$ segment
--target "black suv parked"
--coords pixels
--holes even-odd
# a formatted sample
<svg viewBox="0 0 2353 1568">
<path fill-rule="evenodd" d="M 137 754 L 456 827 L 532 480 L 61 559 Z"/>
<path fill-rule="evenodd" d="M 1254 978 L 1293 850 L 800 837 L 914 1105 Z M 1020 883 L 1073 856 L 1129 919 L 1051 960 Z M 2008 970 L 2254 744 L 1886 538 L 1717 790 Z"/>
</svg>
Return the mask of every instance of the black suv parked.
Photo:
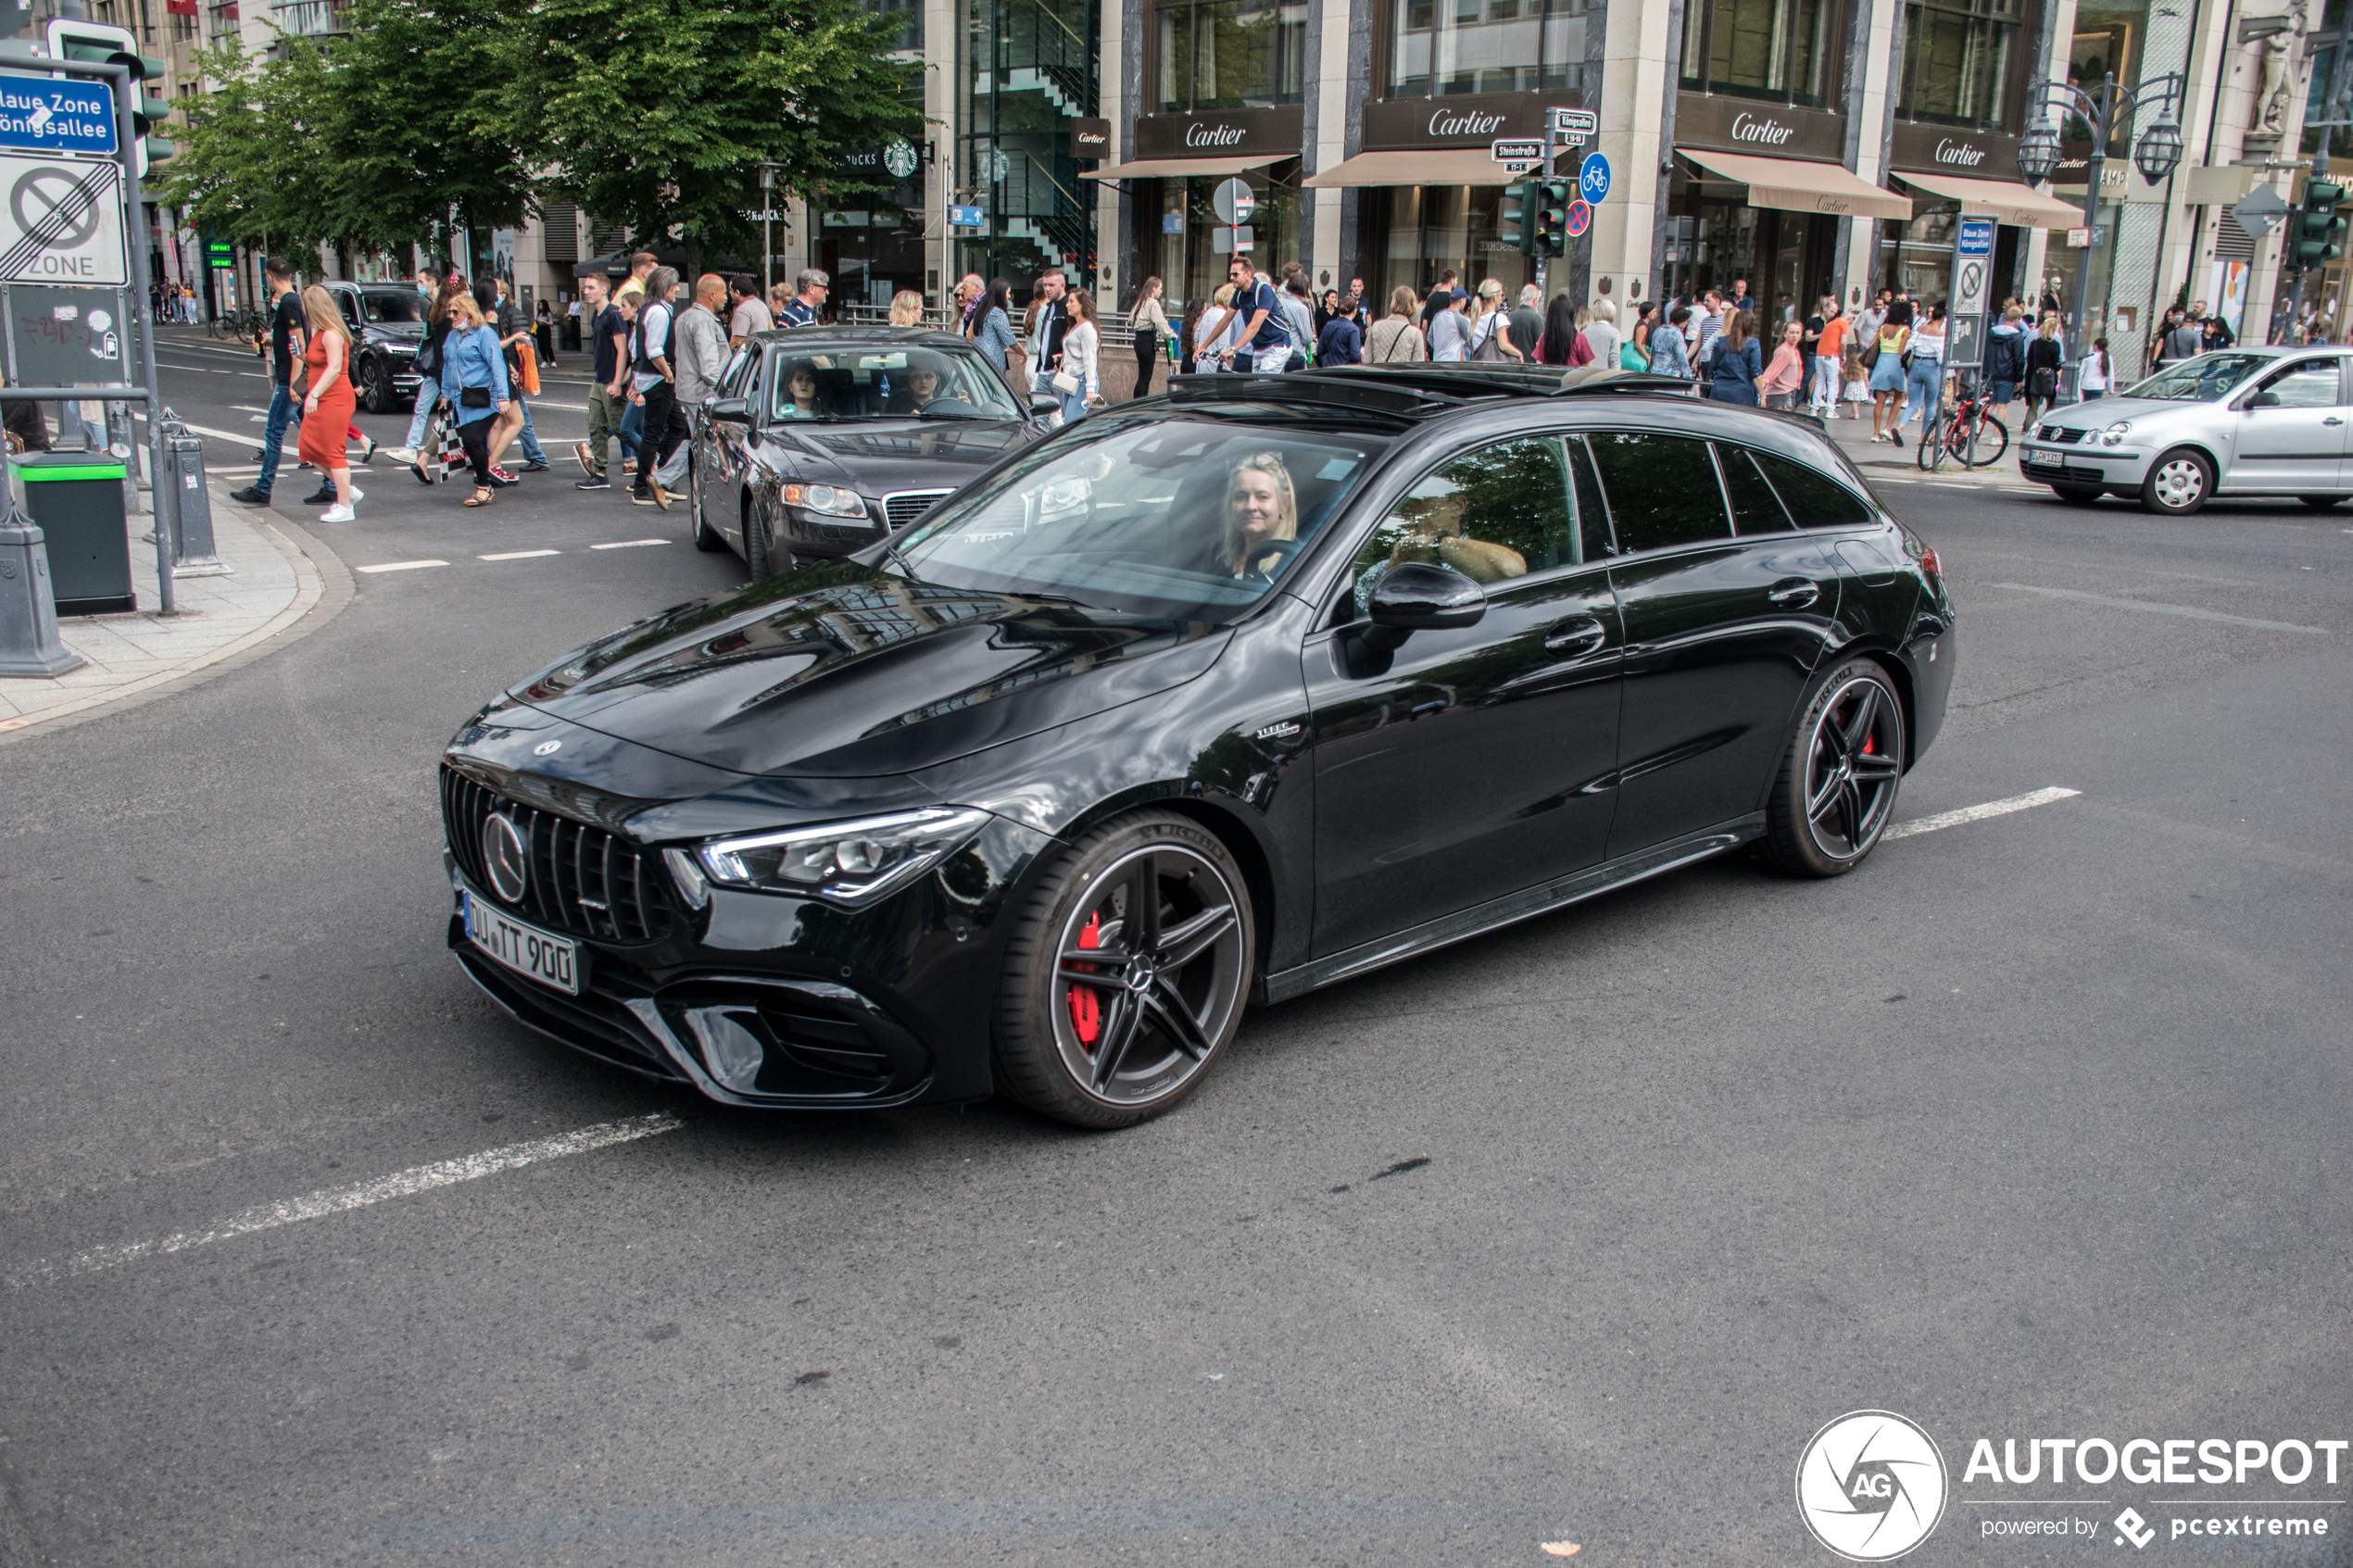
<svg viewBox="0 0 2353 1568">
<path fill-rule="evenodd" d="M 420 382 L 411 366 L 422 342 L 427 301 L 409 283 L 361 283 L 331 280 L 324 285 L 335 296 L 358 345 L 355 373 L 359 406 L 370 413 L 385 414 L 410 410 Z"/>
</svg>

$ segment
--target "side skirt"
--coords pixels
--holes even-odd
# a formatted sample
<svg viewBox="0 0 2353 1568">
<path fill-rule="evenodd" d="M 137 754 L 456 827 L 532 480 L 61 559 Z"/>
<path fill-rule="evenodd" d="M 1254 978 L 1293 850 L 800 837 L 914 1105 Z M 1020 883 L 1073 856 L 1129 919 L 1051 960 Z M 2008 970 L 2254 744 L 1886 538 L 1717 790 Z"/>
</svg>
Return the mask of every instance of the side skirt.
<svg viewBox="0 0 2353 1568">
<path fill-rule="evenodd" d="M 1408 931 L 1263 977 L 1253 986 L 1253 1004 L 1278 1002 L 1554 910 L 1725 852 L 1765 835 L 1767 817 L 1760 811 L 1428 922 Z"/>
</svg>

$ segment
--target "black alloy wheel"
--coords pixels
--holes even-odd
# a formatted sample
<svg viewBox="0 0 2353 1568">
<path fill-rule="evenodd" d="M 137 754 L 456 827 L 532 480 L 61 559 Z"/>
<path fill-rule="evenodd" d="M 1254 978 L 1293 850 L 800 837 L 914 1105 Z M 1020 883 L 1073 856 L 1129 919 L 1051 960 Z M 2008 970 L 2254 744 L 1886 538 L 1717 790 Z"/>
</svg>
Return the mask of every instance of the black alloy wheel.
<svg viewBox="0 0 2353 1568">
<path fill-rule="evenodd" d="M 1173 1108 L 1197 1087 L 1239 1030 L 1255 958 L 1254 915 L 1240 872 L 1221 842 L 1198 825 L 1174 814 L 1151 813 L 1117 819 L 1083 837 L 1042 880 L 1014 928 L 1000 981 L 995 1037 L 999 1085 L 1010 1097 L 1048 1116 L 1081 1126 L 1106 1128 L 1127 1126 Z"/>
<path fill-rule="evenodd" d="M 363 369 L 366 410 L 373 414 L 388 414 L 396 411 L 396 395 L 392 370 L 384 356 L 380 355 L 371 358 Z"/>
<path fill-rule="evenodd" d="M 2053 492 L 2059 499 L 2071 505 L 2083 506 L 2096 502 L 2104 493 L 2099 488 L 2070 485 L 2054 485 Z"/>
<path fill-rule="evenodd" d="M 719 553 L 727 549 L 726 541 L 711 528 L 706 514 L 702 480 L 701 464 L 690 465 L 688 483 L 689 508 L 694 546 L 698 550 L 707 553 Z"/>
<path fill-rule="evenodd" d="M 1778 867 L 1793 874 L 1824 877 L 1844 874 L 1862 860 L 1880 839 L 1892 815 L 1904 768 L 1905 733 L 1902 703 L 1884 668 L 1867 659 L 1856 659 L 1833 671 L 1801 714 L 1769 801 L 1766 853 Z"/>
<path fill-rule="evenodd" d="M 2309 508 L 2317 509 L 2327 509 L 2342 505 L 2346 500 L 2353 498 L 2347 495 L 2305 495 L 2297 497 L 2300 502 Z"/>
</svg>

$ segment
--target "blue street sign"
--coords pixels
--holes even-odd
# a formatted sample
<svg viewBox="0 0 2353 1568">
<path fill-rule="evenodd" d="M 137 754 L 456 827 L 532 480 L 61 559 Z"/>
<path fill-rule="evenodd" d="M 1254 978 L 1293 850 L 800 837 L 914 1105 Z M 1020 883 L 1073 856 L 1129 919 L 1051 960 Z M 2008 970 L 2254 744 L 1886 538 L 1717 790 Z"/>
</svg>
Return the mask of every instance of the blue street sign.
<svg viewBox="0 0 2353 1568">
<path fill-rule="evenodd" d="M 118 146 L 113 96 L 107 84 L 0 72 L 0 147 L 82 154 L 113 154 Z"/>
<path fill-rule="evenodd" d="M 950 206 L 948 210 L 950 226 L 976 228 L 984 227 L 986 221 L 983 208 L 977 206 Z"/>
<path fill-rule="evenodd" d="M 1579 175 L 1579 189 L 1582 198 L 1589 203 L 1597 203 L 1605 198 L 1611 186 L 1611 172 L 1608 160 L 1597 151 L 1588 156 L 1582 163 Z"/>
<path fill-rule="evenodd" d="M 1963 257 L 1983 257 L 1992 255 L 1995 242 L 1996 221 L 1990 218 L 1969 217 L 1960 220 L 1957 240 L 1957 254 Z"/>
</svg>

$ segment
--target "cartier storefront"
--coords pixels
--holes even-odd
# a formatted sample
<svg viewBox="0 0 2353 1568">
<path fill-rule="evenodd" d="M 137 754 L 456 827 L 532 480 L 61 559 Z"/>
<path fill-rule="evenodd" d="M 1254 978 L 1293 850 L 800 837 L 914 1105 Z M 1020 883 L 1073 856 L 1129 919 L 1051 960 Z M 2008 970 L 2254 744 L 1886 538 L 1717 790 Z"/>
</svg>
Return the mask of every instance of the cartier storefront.
<svg viewBox="0 0 2353 1568">
<path fill-rule="evenodd" d="M 1122 182 L 1130 195 L 1139 274 L 1162 277 L 1172 320 L 1186 301 L 1206 298 L 1225 282 L 1236 242 L 1261 267 L 1300 256 L 1299 177 L 1303 115 L 1297 106 L 1148 114 L 1135 120 L 1132 159 L 1100 169 L 1084 178 Z M 1253 206 L 1242 234 L 1221 219 L 1213 204 L 1218 186 L 1238 178 L 1251 189 Z"/>
<path fill-rule="evenodd" d="M 1889 286 L 1904 289 L 1916 300 L 1934 304 L 1950 298 L 1954 224 L 1962 211 L 1993 215 L 2000 221 L 1989 296 L 1995 302 L 2027 293 L 2023 274 L 2031 229 L 2079 225 L 2081 211 L 2016 181 L 2017 138 L 1999 133 L 1898 120 L 1894 126 L 1892 165 L 1895 180 L 1915 196 L 1911 220 L 1885 225 L 1881 238 L 1881 275 Z"/>
</svg>

